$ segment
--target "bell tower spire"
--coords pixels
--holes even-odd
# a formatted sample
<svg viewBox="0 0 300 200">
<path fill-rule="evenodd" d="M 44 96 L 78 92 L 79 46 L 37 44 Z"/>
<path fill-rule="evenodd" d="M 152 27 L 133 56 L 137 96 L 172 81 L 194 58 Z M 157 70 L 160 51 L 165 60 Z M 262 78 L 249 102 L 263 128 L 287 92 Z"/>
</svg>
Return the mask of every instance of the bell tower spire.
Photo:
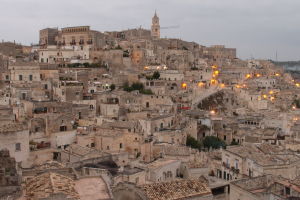
<svg viewBox="0 0 300 200">
<path fill-rule="evenodd" d="M 152 37 L 155 38 L 160 38 L 160 29 L 159 18 L 155 9 L 155 13 L 152 19 L 151 34 Z"/>
</svg>

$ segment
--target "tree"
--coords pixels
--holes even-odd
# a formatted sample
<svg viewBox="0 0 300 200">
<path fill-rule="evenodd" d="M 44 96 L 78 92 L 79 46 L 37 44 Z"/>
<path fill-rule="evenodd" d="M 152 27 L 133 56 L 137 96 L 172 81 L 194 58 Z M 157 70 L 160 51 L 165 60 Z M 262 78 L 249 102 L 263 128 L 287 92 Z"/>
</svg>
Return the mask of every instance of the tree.
<svg viewBox="0 0 300 200">
<path fill-rule="evenodd" d="M 144 89 L 144 85 L 142 83 L 136 82 L 137 83 L 133 83 L 131 86 L 133 90 L 139 90 L 140 91 Z"/>
<path fill-rule="evenodd" d="M 110 87 L 111 92 L 112 91 L 115 90 L 116 87 L 115 84 L 111 84 Z"/>
<path fill-rule="evenodd" d="M 300 108 L 300 100 L 299 99 L 295 99 L 293 103 L 293 105 L 297 106 L 296 107 L 296 108 Z"/>
<path fill-rule="evenodd" d="M 128 82 L 125 82 L 123 86 L 124 91 L 131 92 L 132 90 L 132 88 L 130 87 Z"/>
<path fill-rule="evenodd" d="M 118 50 L 122 50 L 122 47 L 119 45 L 114 49 Z"/>
<path fill-rule="evenodd" d="M 208 148 L 218 149 L 222 147 L 225 148 L 226 146 L 225 142 L 214 136 L 208 136 L 206 137 L 205 137 L 203 141 L 203 145 L 204 147 L 210 149 Z"/>
<path fill-rule="evenodd" d="M 140 91 L 141 94 L 152 95 L 153 93 L 151 89 L 144 89 Z"/>
<path fill-rule="evenodd" d="M 87 62 L 85 63 L 83 63 L 84 68 L 85 67 L 89 67 L 91 65 Z"/>
<path fill-rule="evenodd" d="M 144 89 L 144 85 L 141 83 L 139 82 L 133 83 L 130 87 L 128 82 L 125 82 L 123 86 L 123 90 L 129 92 L 136 90 L 137 90 L 142 94 L 151 95 L 153 94 L 152 90 L 148 89 Z"/>
<path fill-rule="evenodd" d="M 153 79 L 159 79 L 160 77 L 160 73 L 157 71 L 155 71 L 152 76 Z"/>
<path fill-rule="evenodd" d="M 201 150 L 202 145 L 201 142 L 198 141 L 193 137 L 189 135 L 188 134 L 186 141 L 186 146 L 190 146 L 192 148 L 196 149 Z"/>
</svg>

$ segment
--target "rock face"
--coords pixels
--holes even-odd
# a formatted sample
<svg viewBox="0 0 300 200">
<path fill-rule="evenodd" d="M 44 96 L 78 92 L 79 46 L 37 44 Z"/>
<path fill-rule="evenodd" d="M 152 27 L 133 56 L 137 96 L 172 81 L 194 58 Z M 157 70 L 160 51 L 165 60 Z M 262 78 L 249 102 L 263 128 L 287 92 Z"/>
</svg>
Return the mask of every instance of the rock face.
<svg viewBox="0 0 300 200">
<path fill-rule="evenodd" d="M 9 151 L 6 149 L 4 149 L 0 151 L 0 197 L 5 196 L 11 194 L 15 194 L 19 192 L 20 190 L 21 179 L 18 173 L 17 172 L 15 159 L 10 157 Z"/>
</svg>

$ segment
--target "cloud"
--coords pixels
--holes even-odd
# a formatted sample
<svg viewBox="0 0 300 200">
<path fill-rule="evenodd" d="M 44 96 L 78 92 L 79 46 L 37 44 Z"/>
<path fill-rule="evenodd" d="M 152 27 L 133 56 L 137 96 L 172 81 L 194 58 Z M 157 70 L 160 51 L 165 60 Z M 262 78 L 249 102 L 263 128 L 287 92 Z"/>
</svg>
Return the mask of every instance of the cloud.
<svg viewBox="0 0 300 200">
<path fill-rule="evenodd" d="M 224 44 L 230 47 L 236 47 L 238 52 L 238 56 L 242 58 L 248 58 L 252 55 L 258 58 L 274 58 L 277 50 L 280 60 L 300 60 L 299 52 L 300 48 L 298 36 L 300 32 L 300 26 L 298 26 L 300 19 L 300 14 L 298 11 L 300 4 L 300 0 L 186 0 L 87 0 L 83 1 L 79 0 L 53 0 L 49 1 L 41 0 L 0 0 L 1 9 L 0 16 L 0 39 L 9 40 L 15 40 L 27 44 L 38 41 L 38 30 L 47 27 L 58 27 L 82 25 L 90 25 L 94 30 L 104 31 L 119 30 L 138 27 L 141 25 L 145 28 L 150 28 L 151 18 L 156 8 L 161 20 L 161 26 L 181 25 L 179 29 L 174 29 L 162 30 L 163 37 L 179 38 L 190 41 L 195 41 L 203 45 Z"/>
</svg>

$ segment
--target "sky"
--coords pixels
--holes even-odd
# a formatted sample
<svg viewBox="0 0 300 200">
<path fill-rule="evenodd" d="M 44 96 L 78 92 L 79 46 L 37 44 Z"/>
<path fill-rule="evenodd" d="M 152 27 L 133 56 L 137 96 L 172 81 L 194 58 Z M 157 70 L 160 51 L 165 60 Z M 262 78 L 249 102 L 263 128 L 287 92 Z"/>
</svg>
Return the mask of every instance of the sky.
<svg viewBox="0 0 300 200">
<path fill-rule="evenodd" d="M 289 60 L 300 60 L 300 0 L 0 0 L 0 40 L 9 41 L 15 41 L 19 43 L 26 44 L 37 43 L 39 39 L 38 30 L 49 27 L 58 27 L 60 28 L 70 26 L 89 25 L 93 30 L 104 31 L 122 30 L 130 28 L 136 28 L 142 26 L 143 28 L 150 29 L 152 17 L 156 9 L 160 20 L 161 27 L 178 26 L 180 28 L 165 29 L 161 30 L 161 37 L 178 38 L 188 41 L 193 41 L 206 46 L 221 44 L 237 49 L 238 58 L 245 59 L 255 58 L 260 59 L 276 59 L 276 51 L 278 60 L 284 61 Z"/>
</svg>

